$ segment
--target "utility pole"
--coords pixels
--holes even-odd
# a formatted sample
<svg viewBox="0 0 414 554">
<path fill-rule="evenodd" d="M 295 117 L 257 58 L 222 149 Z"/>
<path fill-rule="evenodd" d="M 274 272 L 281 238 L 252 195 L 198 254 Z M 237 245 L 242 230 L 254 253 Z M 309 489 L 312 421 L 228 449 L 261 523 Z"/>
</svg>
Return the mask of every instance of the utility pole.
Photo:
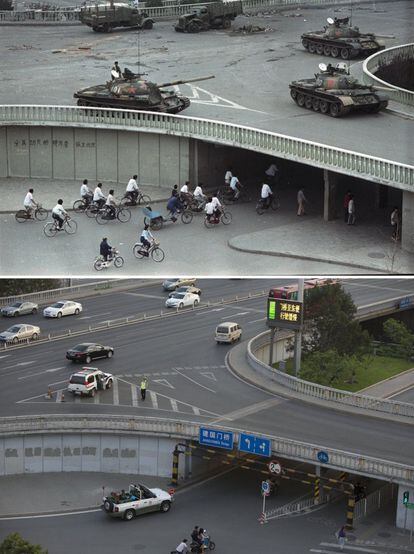
<svg viewBox="0 0 414 554">
<path fill-rule="evenodd" d="M 298 377 L 301 367 L 301 361 L 302 339 L 302 329 L 300 329 L 296 332 L 295 341 L 294 353 L 295 367 L 295 376 Z M 298 296 L 297 300 L 303 303 L 304 297 L 304 279 L 299 277 L 298 282 Z"/>
</svg>

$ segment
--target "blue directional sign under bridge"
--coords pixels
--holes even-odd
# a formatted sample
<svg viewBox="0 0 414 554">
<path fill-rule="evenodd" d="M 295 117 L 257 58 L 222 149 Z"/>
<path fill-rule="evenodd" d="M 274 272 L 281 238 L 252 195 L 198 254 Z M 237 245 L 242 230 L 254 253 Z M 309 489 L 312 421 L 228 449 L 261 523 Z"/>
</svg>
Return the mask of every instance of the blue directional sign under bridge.
<svg viewBox="0 0 414 554">
<path fill-rule="evenodd" d="M 199 443 L 207 446 L 211 446 L 233 450 L 233 433 L 228 431 L 214 429 L 204 428 L 200 428 L 199 433 Z"/>
<path fill-rule="evenodd" d="M 241 433 L 239 437 L 239 450 L 250 453 L 269 457 L 271 454 L 271 444 L 270 440 L 259 436 L 250 435 L 250 434 Z"/>
</svg>

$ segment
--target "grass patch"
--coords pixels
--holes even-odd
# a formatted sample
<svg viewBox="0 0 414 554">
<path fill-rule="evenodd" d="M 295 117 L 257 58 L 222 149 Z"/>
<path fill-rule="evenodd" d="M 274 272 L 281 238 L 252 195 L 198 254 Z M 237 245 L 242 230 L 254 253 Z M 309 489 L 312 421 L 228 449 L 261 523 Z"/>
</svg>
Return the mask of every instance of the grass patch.
<svg viewBox="0 0 414 554">
<path fill-rule="evenodd" d="M 338 382 L 334 384 L 334 388 L 353 392 L 357 392 L 369 386 L 396 375 L 409 369 L 414 367 L 414 362 L 399 358 L 384 356 L 374 356 L 376 357 L 366 356 L 366 365 L 362 370 L 357 370 L 354 383 L 342 382 Z M 290 375 L 295 375 L 293 358 L 286 361 L 286 373 Z M 273 366 L 278 368 L 278 362 Z"/>
</svg>

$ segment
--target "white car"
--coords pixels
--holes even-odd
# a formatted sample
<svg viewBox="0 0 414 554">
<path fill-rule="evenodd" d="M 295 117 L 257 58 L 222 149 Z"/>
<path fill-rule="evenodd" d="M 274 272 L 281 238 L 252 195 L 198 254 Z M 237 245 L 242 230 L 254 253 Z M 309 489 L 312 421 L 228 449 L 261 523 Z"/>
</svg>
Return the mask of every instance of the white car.
<svg viewBox="0 0 414 554">
<path fill-rule="evenodd" d="M 127 521 L 131 521 L 134 517 L 144 513 L 154 511 L 159 511 L 164 513 L 169 512 L 173 498 L 171 494 L 159 488 L 154 488 L 150 489 L 142 484 L 135 485 L 131 484 L 128 492 L 111 492 L 110 495 L 103 498 L 103 510 L 109 515 L 113 517 L 120 517 Z"/>
<path fill-rule="evenodd" d="M 60 301 L 44 309 L 43 314 L 44 317 L 53 317 L 60 318 L 67 315 L 78 315 L 82 310 L 82 306 L 80 303 L 72 301 Z"/>
<path fill-rule="evenodd" d="M 200 297 L 197 295 L 189 292 L 185 293 L 176 293 L 167 299 L 165 304 L 167 308 L 173 307 L 178 308 L 182 308 L 186 306 L 192 306 L 194 307 L 198 305 L 200 301 Z"/>
</svg>

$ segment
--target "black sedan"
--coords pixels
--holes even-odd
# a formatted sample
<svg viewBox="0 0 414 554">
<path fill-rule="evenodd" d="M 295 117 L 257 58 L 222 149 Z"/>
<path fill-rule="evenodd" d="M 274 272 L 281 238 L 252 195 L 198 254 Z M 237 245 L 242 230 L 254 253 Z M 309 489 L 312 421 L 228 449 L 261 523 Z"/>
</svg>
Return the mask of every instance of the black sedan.
<svg viewBox="0 0 414 554">
<path fill-rule="evenodd" d="M 75 362 L 81 362 L 89 364 L 93 360 L 99 358 L 111 358 L 114 353 L 114 348 L 95 343 L 81 343 L 67 351 L 66 358 Z"/>
</svg>

